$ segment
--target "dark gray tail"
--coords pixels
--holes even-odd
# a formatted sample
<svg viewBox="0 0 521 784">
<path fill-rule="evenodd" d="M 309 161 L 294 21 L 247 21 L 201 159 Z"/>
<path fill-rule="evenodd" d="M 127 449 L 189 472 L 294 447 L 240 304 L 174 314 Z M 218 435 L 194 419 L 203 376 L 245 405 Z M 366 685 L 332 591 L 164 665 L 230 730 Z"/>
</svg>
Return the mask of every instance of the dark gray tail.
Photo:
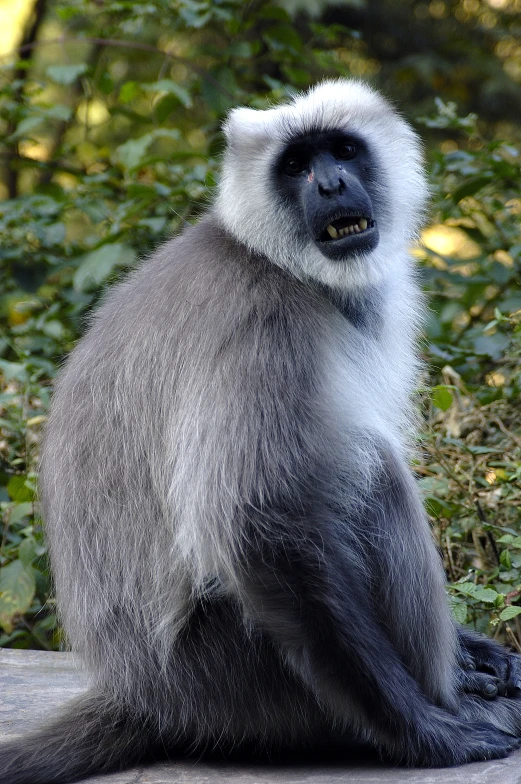
<svg viewBox="0 0 521 784">
<path fill-rule="evenodd" d="M 89 693 L 65 707 L 65 714 L 57 720 L 26 736 L 0 744 L 0 784 L 68 784 L 93 774 L 119 770 L 136 763 L 145 756 L 150 747 L 153 737 L 145 721 L 140 721 L 105 696 Z"/>
</svg>

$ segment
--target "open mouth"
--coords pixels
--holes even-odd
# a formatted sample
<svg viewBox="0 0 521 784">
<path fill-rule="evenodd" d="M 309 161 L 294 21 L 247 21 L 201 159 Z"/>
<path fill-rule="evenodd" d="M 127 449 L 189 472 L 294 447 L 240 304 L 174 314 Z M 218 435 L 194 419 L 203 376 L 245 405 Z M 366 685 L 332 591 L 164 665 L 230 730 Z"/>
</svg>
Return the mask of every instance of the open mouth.
<svg viewBox="0 0 521 784">
<path fill-rule="evenodd" d="M 328 224 L 318 239 L 323 242 L 333 242 L 347 236 L 362 234 L 375 226 L 375 222 L 371 218 L 364 216 L 358 216 L 353 215 L 341 217 Z"/>
</svg>

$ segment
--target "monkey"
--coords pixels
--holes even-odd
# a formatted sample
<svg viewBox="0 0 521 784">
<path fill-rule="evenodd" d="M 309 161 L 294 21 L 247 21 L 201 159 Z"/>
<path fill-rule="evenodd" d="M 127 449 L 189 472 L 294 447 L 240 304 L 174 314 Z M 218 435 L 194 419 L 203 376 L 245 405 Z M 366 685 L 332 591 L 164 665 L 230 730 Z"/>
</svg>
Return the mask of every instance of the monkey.
<svg viewBox="0 0 521 784">
<path fill-rule="evenodd" d="M 58 379 L 42 449 L 40 490 L 60 615 L 68 639 L 91 673 L 91 688 L 51 723 L 27 737 L 0 745 L 0 780 L 6 784 L 62 784 L 130 766 L 150 756 L 216 753 L 266 755 L 319 749 L 339 751 L 348 761 L 359 744 L 395 765 L 449 766 L 506 756 L 521 745 L 521 657 L 454 624 L 447 604 L 443 568 L 409 463 L 416 424 L 412 398 L 418 367 L 416 346 L 424 305 L 409 249 L 424 219 L 428 192 L 418 136 L 386 99 L 361 81 L 343 79 L 326 82 L 265 111 L 238 107 L 226 118 L 222 173 L 213 204 L 197 223 L 163 245 L 108 293 Z"/>
</svg>

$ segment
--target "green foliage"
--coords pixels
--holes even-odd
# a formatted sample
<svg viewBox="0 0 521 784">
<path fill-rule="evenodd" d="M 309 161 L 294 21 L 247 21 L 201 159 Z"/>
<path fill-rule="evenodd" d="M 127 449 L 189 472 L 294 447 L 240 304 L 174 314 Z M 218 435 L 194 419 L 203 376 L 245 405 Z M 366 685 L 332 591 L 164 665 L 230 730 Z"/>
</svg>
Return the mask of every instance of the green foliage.
<svg viewBox="0 0 521 784">
<path fill-rule="evenodd" d="M 521 159 L 518 149 L 498 141 L 486 143 L 478 133 L 475 117 L 458 118 L 453 107 L 438 102 L 439 113 L 436 118 L 423 121 L 431 127 L 447 128 L 470 136 L 466 148 L 459 148 L 446 153 L 438 152 L 434 155 L 433 174 L 436 187 L 436 205 L 439 221 L 461 233 L 469 247 L 470 258 L 449 258 L 433 252 L 429 254 L 433 262 L 425 272 L 425 284 L 435 292 L 432 302 L 436 316 L 428 326 L 428 334 L 436 343 L 438 354 L 457 369 L 464 379 L 474 379 L 477 367 L 488 361 L 491 365 L 512 348 L 513 333 L 509 326 L 508 314 L 521 310 L 521 291 L 519 285 L 521 261 L 521 240 L 519 230 L 521 207 L 519 188 L 521 180 Z M 502 389 L 502 393 L 513 398 L 519 393 L 519 378 L 513 377 L 513 385 Z M 486 399 L 490 399 L 493 392 L 482 390 Z"/>
<path fill-rule="evenodd" d="M 346 37 L 343 28 L 313 32 L 317 54 L 305 52 L 306 41 L 283 8 L 271 1 L 245 5 L 241 0 L 155 0 L 145 3 L 60 0 L 49 10 L 32 60 L 21 60 L 0 70 L 0 163 L 8 189 L 0 203 L 0 503 L 4 533 L 0 543 L 0 645 L 48 647 L 59 645 L 42 534 L 35 491 L 39 440 L 57 367 L 81 333 L 87 315 L 109 284 L 165 238 L 199 216 L 207 204 L 217 177 L 221 120 L 230 107 L 245 102 L 261 108 L 297 87 L 306 87 L 323 74 L 322 48 L 332 50 Z M 58 47 L 42 42 L 54 39 L 58 29 L 62 40 Z"/>
<path fill-rule="evenodd" d="M 3 527 L 0 543 L 0 645 L 53 648 L 59 644 L 36 491 L 38 446 L 56 370 L 83 330 L 86 317 L 107 286 L 164 239 L 198 217 L 208 203 L 218 175 L 222 119 L 228 108 L 241 103 L 261 108 L 326 76 L 376 74 L 380 86 L 415 103 L 408 116 L 418 113 L 417 90 L 437 83 L 452 95 L 455 87 L 444 75 L 445 41 L 426 56 L 411 55 L 409 26 L 421 17 L 414 2 L 372 4 L 369 13 L 337 10 L 322 18 L 290 17 L 282 2 L 263 0 L 151 0 L 143 4 L 124 0 L 58 0 L 48 9 L 36 41 L 27 38 L 16 62 L 0 66 L 0 183 L 0 279 L 0 509 Z M 496 140 L 492 125 L 484 126 L 471 114 L 461 119 L 454 105 L 437 100 L 436 112 L 421 121 L 428 139 L 433 188 L 433 224 L 457 239 L 446 252 L 428 241 L 419 252 L 422 275 L 432 303 L 425 346 L 431 391 L 425 393 L 427 432 L 422 445 L 427 458 L 416 466 L 451 580 L 451 602 L 455 616 L 486 631 L 492 621 L 498 634 L 521 646 L 518 614 L 521 602 L 521 435 L 518 406 L 521 383 L 521 311 L 520 158 L 517 148 Z M 472 23 L 454 15 L 438 22 L 466 46 L 480 44 Z M 396 58 L 391 64 L 373 27 L 381 19 L 387 42 L 394 39 Z M 496 74 L 487 44 L 482 45 L 480 67 Z M 469 105 L 472 95 L 463 73 L 458 83 L 461 96 Z M 421 92 L 421 106 L 432 105 L 431 93 Z M 487 8 L 509 31 L 509 19 Z M 458 3 L 443 5 L 452 14 Z"/>
<path fill-rule="evenodd" d="M 488 142 L 480 135 L 475 115 L 459 119 L 455 106 L 437 102 L 438 114 L 422 121 L 431 128 L 443 129 L 459 142 L 457 149 L 432 151 L 436 220 L 450 231 L 456 230 L 460 252 L 449 256 L 426 248 L 423 269 L 426 288 L 431 292 L 431 311 L 427 332 L 431 379 L 435 382 L 427 405 L 430 428 L 423 444 L 428 457 L 421 471 L 427 506 L 437 530 L 452 582 L 452 608 L 459 622 L 467 621 L 485 632 L 489 623 L 510 643 L 521 649 L 521 630 L 518 617 L 521 608 L 514 605 L 521 598 L 521 421 L 519 415 L 521 384 L 521 277 L 520 214 L 521 155 L 517 149 L 499 141 Z"/>
</svg>

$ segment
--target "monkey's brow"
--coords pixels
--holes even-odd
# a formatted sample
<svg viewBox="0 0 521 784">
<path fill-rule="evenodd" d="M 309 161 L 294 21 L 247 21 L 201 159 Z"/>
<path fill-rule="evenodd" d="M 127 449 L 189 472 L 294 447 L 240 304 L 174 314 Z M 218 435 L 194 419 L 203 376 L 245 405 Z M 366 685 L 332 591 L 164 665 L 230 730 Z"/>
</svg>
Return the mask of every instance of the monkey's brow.
<svg viewBox="0 0 521 784">
<path fill-rule="evenodd" d="M 317 138 L 324 135 L 337 135 L 341 137 L 349 135 L 349 131 L 340 125 L 336 125 L 328 127 L 323 123 L 316 122 L 312 122 L 308 124 L 291 119 L 283 119 L 281 123 L 280 132 L 280 141 L 287 144 L 301 139 L 312 138 Z"/>
</svg>

